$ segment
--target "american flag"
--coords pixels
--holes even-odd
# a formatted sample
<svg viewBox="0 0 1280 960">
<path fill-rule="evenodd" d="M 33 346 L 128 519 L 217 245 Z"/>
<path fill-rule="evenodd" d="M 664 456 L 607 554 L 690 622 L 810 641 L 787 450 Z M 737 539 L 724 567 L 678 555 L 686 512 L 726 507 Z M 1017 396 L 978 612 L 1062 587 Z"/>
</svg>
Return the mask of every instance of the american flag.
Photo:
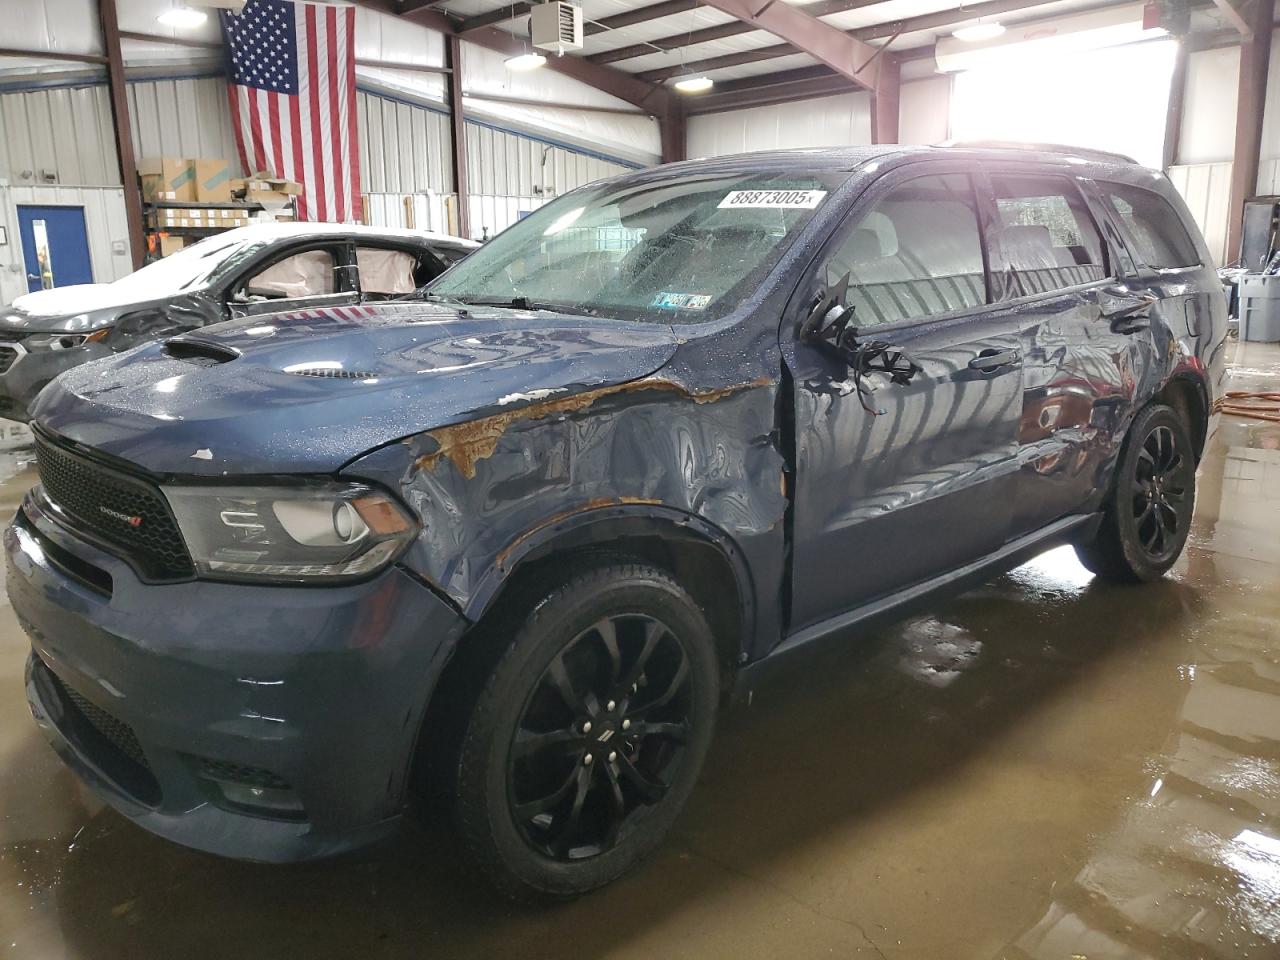
<svg viewBox="0 0 1280 960">
<path fill-rule="evenodd" d="M 249 0 L 239 15 L 223 10 L 220 15 L 228 63 L 230 105 L 241 162 L 248 173 L 270 169 L 276 177 L 300 182 L 304 189 L 298 200 L 298 219 L 347 223 L 360 219 L 359 167 L 355 94 L 354 7 L 286 0 Z"/>
</svg>

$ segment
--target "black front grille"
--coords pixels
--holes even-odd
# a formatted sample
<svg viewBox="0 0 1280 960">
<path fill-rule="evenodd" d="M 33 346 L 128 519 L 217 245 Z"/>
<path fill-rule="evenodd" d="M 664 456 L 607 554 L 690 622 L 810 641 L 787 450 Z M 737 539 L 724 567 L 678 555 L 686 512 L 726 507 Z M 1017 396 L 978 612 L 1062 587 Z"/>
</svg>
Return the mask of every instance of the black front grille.
<svg viewBox="0 0 1280 960">
<path fill-rule="evenodd" d="M 13 365 L 20 354 L 18 348 L 9 343 L 0 343 L 0 374 L 7 372 Z"/>
<path fill-rule="evenodd" d="M 53 718 L 62 732 L 80 752 L 120 788 L 143 803 L 153 805 L 159 802 L 161 795 L 159 784 L 135 733 L 130 726 L 83 696 L 67 684 L 42 661 L 37 660 L 35 667 L 37 685 L 44 702 L 51 706 L 55 698 L 60 706 L 52 712 Z M 39 631 L 24 624 L 33 637 L 39 636 Z"/>
<path fill-rule="evenodd" d="M 187 759 L 200 775 L 211 780 L 239 783 L 257 787 L 280 790 L 292 789 L 288 782 L 273 772 L 262 768 L 187 754 Z"/>
<path fill-rule="evenodd" d="M 162 494 L 152 485 L 68 450 L 37 433 L 36 441 L 37 463 L 41 483 L 49 500 L 88 533 L 102 540 L 135 564 L 144 577 L 153 580 L 182 580 L 194 576 L 192 563 L 176 523 Z"/>
<path fill-rule="evenodd" d="M 50 671 L 53 680 L 62 695 L 99 734 L 131 761 L 149 771 L 150 766 L 138 740 L 131 727 L 90 701 L 68 686 L 63 681 Z"/>
</svg>

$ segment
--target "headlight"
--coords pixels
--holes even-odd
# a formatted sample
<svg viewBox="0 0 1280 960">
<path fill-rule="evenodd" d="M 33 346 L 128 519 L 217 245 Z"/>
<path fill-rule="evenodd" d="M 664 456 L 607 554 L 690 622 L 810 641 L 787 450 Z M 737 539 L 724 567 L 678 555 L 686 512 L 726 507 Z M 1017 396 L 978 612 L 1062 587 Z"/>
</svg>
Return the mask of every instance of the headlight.
<svg viewBox="0 0 1280 960">
<path fill-rule="evenodd" d="M 388 565 L 414 536 L 418 526 L 394 499 L 365 485 L 324 484 L 273 487 L 167 486 L 163 488 L 199 575 L 214 579 L 264 579 L 306 582 L 367 576 Z"/>
<path fill-rule="evenodd" d="M 90 342 L 98 342 L 106 338 L 112 328 L 107 327 L 88 333 L 36 335 L 25 338 L 24 345 L 30 349 L 47 349 L 58 350 L 69 349 Z"/>
</svg>

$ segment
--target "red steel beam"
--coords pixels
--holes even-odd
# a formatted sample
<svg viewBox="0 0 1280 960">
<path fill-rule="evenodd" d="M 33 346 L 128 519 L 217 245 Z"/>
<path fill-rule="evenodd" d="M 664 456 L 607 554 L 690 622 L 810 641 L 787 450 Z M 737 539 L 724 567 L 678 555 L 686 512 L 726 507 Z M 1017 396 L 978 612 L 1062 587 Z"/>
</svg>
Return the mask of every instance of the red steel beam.
<svg viewBox="0 0 1280 960">
<path fill-rule="evenodd" d="M 100 65 L 106 65 L 109 59 L 105 56 L 94 54 L 82 54 L 43 50 L 29 50 L 5 47 L 0 49 L 0 57 L 24 58 L 78 62 Z"/>
<path fill-rule="evenodd" d="M 642 23 L 695 9 L 699 0 L 665 0 L 660 3 L 644 6 L 584 24 L 584 34 L 593 35 L 610 30 Z M 517 18 L 528 14 L 533 4 L 528 2 L 507 3 L 497 8 L 462 20 L 457 31 L 465 36 L 471 31 Z"/>
<path fill-rule="evenodd" d="M 465 238 L 470 238 L 469 209 L 467 174 L 467 159 L 462 81 L 462 65 L 461 40 L 452 34 L 446 38 L 445 52 L 447 65 L 449 69 L 447 88 L 450 105 L 450 149 L 457 206 L 458 234 Z"/>
<path fill-rule="evenodd" d="M 860 89 L 845 77 L 827 71 L 825 76 L 798 79 L 782 84 L 763 84 L 731 91 L 725 91 L 692 98 L 686 109 L 689 115 L 707 114 L 796 101 L 848 93 Z"/>
<path fill-rule="evenodd" d="M 864 41 L 887 39 L 898 34 L 944 27 L 992 15 L 1035 8 L 1059 0 L 991 0 L 961 9 L 951 10 L 888 22 L 848 31 L 849 36 Z M 640 43 L 587 57 L 592 62 L 602 64 L 652 54 L 657 46 L 670 51 L 690 44 L 686 42 L 691 35 L 681 34 L 654 41 L 652 46 Z M 789 44 L 781 44 L 746 52 L 732 64 L 720 64 L 724 66 L 761 61 L 797 53 L 796 47 Z M 747 23 L 724 25 L 735 29 L 726 33 L 722 27 L 709 28 L 705 31 L 693 31 L 693 44 L 759 29 Z M 668 77 L 693 69 L 709 70 L 716 67 L 706 65 L 711 61 L 694 61 L 685 65 L 685 69 L 667 73 Z M 823 14 L 823 2 L 800 8 L 816 16 L 829 15 L 833 10 Z M 653 77 L 656 70 L 639 75 Z"/>
<path fill-rule="evenodd" d="M 664 50 L 671 50 L 752 32 L 758 29 L 750 24 L 735 20 L 731 22 L 691 31 L 675 34 L 646 43 L 630 45 L 588 56 L 588 60 L 597 63 L 610 63 L 655 53 L 655 47 Z M 885 0 L 821 0 L 816 3 L 805 5 L 803 9 L 810 16 L 817 18 L 881 3 Z"/>
<path fill-rule="evenodd" d="M 546 68 L 568 76 L 642 109 L 646 112 L 659 118 L 667 113 L 667 101 L 675 95 L 664 88 L 644 81 L 631 74 L 618 69 L 591 63 L 579 56 L 548 56 Z M 354 0 L 358 5 L 420 24 L 450 37 L 462 35 L 458 32 L 459 22 L 437 10 L 421 8 L 400 14 L 396 0 Z M 498 28 L 490 26 L 468 32 L 464 40 L 511 57 L 527 51 L 527 43 Z"/>
<path fill-rule="evenodd" d="M 1214 6 L 1223 14 L 1226 19 L 1239 33 L 1242 37 L 1249 38 L 1252 34 L 1249 1 L 1243 2 L 1239 0 L 1213 0 Z M 1258 5 L 1261 0 L 1250 0 L 1254 6 Z"/>
<path fill-rule="evenodd" d="M 145 260 L 146 246 L 141 197 L 132 135 L 116 5 L 115 0 L 98 0 L 99 17 L 106 60 L 108 86 L 126 211 L 127 227 L 134 269 L 140 268 Z"/>
<path fill-rule="evenodd" d="M 1243 223 L 1244 204 L 1248 199 L 1256 194 L 1272 33 L 1273 8 L 1271 2 L 1261 3 L 1255 1 L 1249 25 L 1253 34 L 1241 43 L 1241 51 L 1230 199 L 1230 216 L 1227 246 L 1228 256 L 1239 257 Z"/>
<path fill-rule="evenodd" d="M 900 101 L 900 72 L 898 60 L 891 54 L 883 54 L 878 84 L 871 98 L 872 144 L 894 144 L 898 142 L 899 136 Z"/>
<path fill-rule="evenodd" d="M 646 81 L 659 82 L 685 74 L 699 73 L 776 58 L 800 52 L 792 44 L 785 43 L 751 50 L 737 52 L 645 71 L 635 74 L 639 79 Z"/>
<path fill-rule="evenodd" d="M 805 13 L 803 9 L 772 0 L 752 0 L 702 0 L 705 4 L 759 29 L 775 35 L 786 44 L 808 54 L 867 90 L 875 90 L 882 65 L 875 56 L 875 48 L 859 39 Z"/>
</svg>

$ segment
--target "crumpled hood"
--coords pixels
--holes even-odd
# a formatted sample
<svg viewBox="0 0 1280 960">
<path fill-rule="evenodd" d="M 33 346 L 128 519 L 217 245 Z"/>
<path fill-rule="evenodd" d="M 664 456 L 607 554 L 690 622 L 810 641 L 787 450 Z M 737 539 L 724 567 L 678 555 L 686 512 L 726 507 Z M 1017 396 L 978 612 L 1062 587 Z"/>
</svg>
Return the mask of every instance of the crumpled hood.
<svg viewBox="0 0 1280 960">
<path fill-rule="evenodd" d="M 50 430 L 158 473 L 205 474 L 331 473 L 368 450 L 404 437 L 551 396 L 558 397 L 641 378 L 665 365 L 679 341 L 670 325 L 475 307 L 461 313 L 430 302 L 341 308 L 245 319 L 219 324 L 70 370 L 45 389 L 34 408 L 34 419 Z"/>
</svg>

